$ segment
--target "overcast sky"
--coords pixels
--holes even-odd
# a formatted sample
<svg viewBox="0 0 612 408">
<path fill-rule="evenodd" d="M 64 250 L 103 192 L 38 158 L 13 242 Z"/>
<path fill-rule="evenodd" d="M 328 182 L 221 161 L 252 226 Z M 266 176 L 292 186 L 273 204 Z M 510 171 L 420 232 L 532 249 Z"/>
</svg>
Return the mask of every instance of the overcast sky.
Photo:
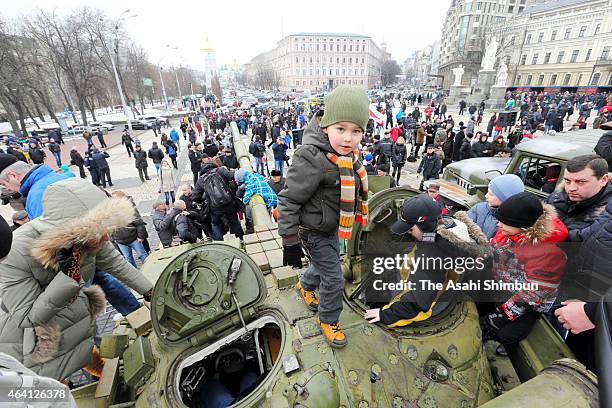
<svg viewBox="0 0 612 408">
<path fill-rule="evenodd" d="M 451 0 L 374 1 L 352 0 L 314 0 L 299 2 L 274 0 L 266 1 L 248 1 L 244 0 L 224 1 L 196 0 L 164 1 L 165 6 L 159 6 L 160 2 L 148 0 L 2 0 L 1 14 L 5 17 L 14 18 L 33 12 L 39 7 L 65 14 L 76 8 L 86 5 L 102 9 L 112 18 L 117 18 L 126 8 L 138 16 L 126 21 L 126 27 L 133 39 L 148 51 L 151 62 L 156 63 L 162 58 L 162 66 L 183 64 L 203 69 L 203 50 L 207 36 L 217 52 L 217 64 L 245 63 L 261 52 L 272 49 L 283 36 L 300 32 L 323 32 L 364 34 L 372 37 L 377 44 L 386 42 L 393 58 L 401 64 L 408 55 L 440 38 L 443 20 Z M 178 51 L 167 51 L 166 44 L 178 47 Z"/>
</svg>

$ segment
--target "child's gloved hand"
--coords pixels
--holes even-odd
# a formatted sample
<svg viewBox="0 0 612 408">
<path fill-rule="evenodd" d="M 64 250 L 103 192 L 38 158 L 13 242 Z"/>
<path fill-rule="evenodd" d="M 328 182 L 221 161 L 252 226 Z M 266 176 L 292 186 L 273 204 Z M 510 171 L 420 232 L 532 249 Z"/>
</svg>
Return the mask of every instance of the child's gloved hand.
<svg viewBox="0 0 612 408">
<path fill-rule="evenodd" d="M 283 245 L 283 265 L 286 266 L 288 265 L 297 268 L 302 268 L 303 266 L 302 262 L 303 252 L 300 244 L 296 244 L 292 245 Z"/>
</svg>

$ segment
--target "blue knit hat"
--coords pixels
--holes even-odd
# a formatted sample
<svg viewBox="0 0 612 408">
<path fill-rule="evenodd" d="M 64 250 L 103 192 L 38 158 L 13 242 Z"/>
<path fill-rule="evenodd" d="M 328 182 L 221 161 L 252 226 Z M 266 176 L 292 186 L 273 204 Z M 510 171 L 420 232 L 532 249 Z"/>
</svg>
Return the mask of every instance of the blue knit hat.
<svg viewBox="0 0 612 408">
<path fill-rule="evenodd" d="M 373 160 L 373 155 L 371 153 L 367 153 L 364 157 L 364 160 L 368 162 L 372 162 Z"/>
<path fill-rule="evenodd" d="M 514 195 L 520 193 L 524 191 L 524 185 L 521 179 L 517 176 L 513 174 L 506 174 L 494 178 L 489 184 L 489 188 L 494 195 L 499 198 L 502 202 Z"/>
</svg>

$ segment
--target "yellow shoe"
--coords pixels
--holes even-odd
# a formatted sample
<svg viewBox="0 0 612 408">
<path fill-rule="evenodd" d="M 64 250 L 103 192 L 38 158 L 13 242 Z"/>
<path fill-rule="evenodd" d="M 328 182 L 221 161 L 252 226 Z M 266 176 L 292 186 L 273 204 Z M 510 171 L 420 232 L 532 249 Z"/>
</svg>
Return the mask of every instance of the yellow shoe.
<svg viewBox="0 0 612 408">
<path fill-rule="evenodd" d="M 333 347 L 337 348 L 341 348 L 347 345 L 348 341 L 340 326 L 339 322 L 332 324 L 323 323 L 317 318 L 319 324 L 322 332 L 328 343 Z"/>
<path fill-rule="evenodd" d="M 306 304 L 308 308 L 314 311 L 318 311 L 318 300 L 314 291 L 307 291 L 302 287 L 301 282 L 298 281 L 295 288 L 298 293 L 302 298 Z"/>
<path fill-rule="evenodd" d="M 102 376 L 102 372 L 104 367 L 105 360 L 101 358 L 98 349 L 94 344 L 92 351 L 92 362 L 82 369 L 91 375 L 99 378 Z"/>
</svg>

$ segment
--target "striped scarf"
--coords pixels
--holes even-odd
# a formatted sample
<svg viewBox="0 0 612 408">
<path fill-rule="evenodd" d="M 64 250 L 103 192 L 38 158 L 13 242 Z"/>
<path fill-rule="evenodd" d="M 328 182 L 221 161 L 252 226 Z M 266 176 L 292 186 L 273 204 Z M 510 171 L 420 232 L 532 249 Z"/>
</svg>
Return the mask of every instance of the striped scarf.
<svg viewBox="0 0 612 408">
<path fill-rule="evenodd" d="M 354 221 L 366 226 L 368 221 L 368 184 L 366 171 L 359 160 L 359 150 L 354 150 L 352 156 L 341 156 L 331 153 L 327 153 L 327 158 L 339 168 L 341 189 L 340 206 L 340 217 L 338 234 L 341 239 L 350 239 L 352 234 L 352 228 Z M 355 196 L 355 180 L 354 171 L 361 178 L 361 187 L 358 197 Z"/>
</svg>

